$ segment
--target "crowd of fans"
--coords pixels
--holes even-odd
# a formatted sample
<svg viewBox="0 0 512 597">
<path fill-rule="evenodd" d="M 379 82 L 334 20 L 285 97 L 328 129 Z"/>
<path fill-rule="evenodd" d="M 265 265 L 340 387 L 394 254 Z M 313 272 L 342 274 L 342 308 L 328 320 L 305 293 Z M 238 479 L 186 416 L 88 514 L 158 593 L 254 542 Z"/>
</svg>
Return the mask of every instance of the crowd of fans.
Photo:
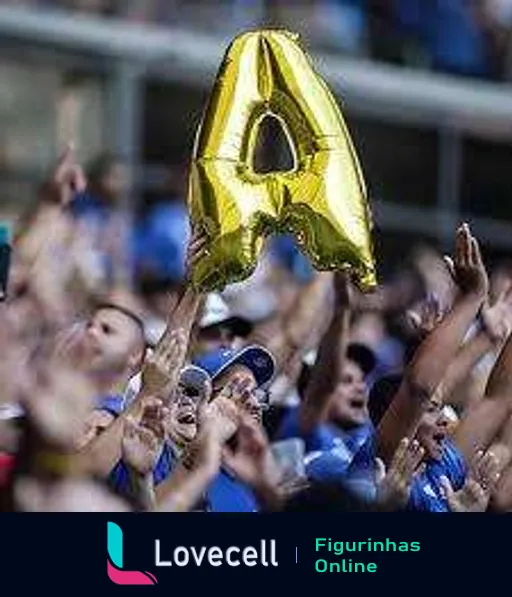
<svg viewBox="0 0 512 597">
<path fill-rule="evenodd" d="M 245 282 L 228 285 L 222 293 L 199 292 L 186 280 L 208 243 L 204 231 L 188 224 L 186 209 L 174 204 L 160 205 L 134 224 L 125 216 L 120 199 L 125 187 L 124 165 L 110 156 L 96 161 L 87 178 L 69 146 L 42 187 L 36 204 L 22 221 L 14 237 L 10 273 L 4 299 L 0 304 L 0 504 L 3 511 L 199 511 L 213 512 L 395 510 L 443 512 L 509 511 L 512 507 L 512 272 L 505 263 L 488 275 L 477 240 L 466 223 L 454 232 L 453 258 L 443 258 L 434 251 L 421 250 L 373 293 L 360 293 L 347 272 L 315 272 L 286 236 L 270 241 L 254 275 Z"/>
<path fill-rule="evenodd" d="M 203 21 L 209 28 L 214 21 L 220 30 L 227 25 L 240 29 L 278 23 L 304 33 L 310 43 L 315 43 L 333 49 L 381 60 L 462 75 L 498 80 L 509 80 L 512 75 L 512 2 L 508 0 L 303 0 L 297 3 L 280 0 L 227 0 L 215 2 L 179 0 L 3 0 L 4 4 L 29 6 L 36 8 L 55 8 L 73 11 L 77 14 L 92 14 L 122 18 L 132 22 L 199 26 Z"/>
</svg>

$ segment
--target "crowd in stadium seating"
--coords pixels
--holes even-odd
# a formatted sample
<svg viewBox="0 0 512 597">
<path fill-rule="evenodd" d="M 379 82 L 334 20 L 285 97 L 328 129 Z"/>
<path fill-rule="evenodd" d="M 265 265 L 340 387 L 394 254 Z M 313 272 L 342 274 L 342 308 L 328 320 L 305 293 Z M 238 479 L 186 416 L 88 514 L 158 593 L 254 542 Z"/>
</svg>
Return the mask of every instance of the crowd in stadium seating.
<svg viewBox="0 0 512 597">
<path fill-rule="evenodd" d="M 97 14 L 122 18 L 133 22 L 167 24 L 191 24 L 215 22 L 216 13 L 219 29 L 229 23 L 236 28 L 253 27 L 262 24 L 284 25 L 304 33 L 308 40 L 332 49 L 370 58 L 461 75 L 497 80 L 508 80 L 512 75 L 512 2 L 508 0 L 303 0 L 299 2 L 289 2 L 281 0 L 226 0 L 214 2 L 178 0 L 3 0 L 3 4 L 70 10 L 84 14 Z"/>
<path fill-rule="evenodd" d="M 43 185 L 31 211 L 20 222 L 14 237 L 9 273 L 4 230 L 0 242 L 0 452 L 0 511 L 195 511 L 218 512 L 394 510 L 441 512 L 511 511 L 512 505 L 512 272 L 505 263 L 488 275 L 477 240 L 467 223 L 454 232 L 453 258 L 445 260 L 433 250 L 395 264 L 395 277 L 383 279 L 372 294 L 360 293 L 346 272 L 316 272 L 287 236 L 270 241 L 253 276 L 241 283 L 227 285 L 220 294 L 195 288 L 189 275 L 210 246 L 205 230 L 189 224 L 186 207 L 179 203 L 163 203 L 133 224 L 122 209 L 127 179 L 125 165 L 114 157 L 102 156 L 84 173 L 69 146 Z"/>
</svg>

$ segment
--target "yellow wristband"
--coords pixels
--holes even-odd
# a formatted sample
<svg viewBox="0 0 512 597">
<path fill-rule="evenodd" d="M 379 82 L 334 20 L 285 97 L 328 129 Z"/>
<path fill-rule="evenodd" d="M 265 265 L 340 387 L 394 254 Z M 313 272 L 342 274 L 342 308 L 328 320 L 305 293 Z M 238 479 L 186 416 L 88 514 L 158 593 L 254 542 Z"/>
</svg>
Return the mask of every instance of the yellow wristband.
<svg viewBox="0 0 512 597">
<path fill-rule="evenodd" d="M 41 451 L 36 454 L 34 461 L 36 469 L 58 476 L 71 476 L 77 472 L 74 468 L 72 459 L 69 455 L 50 451 Z"/>
</svg>

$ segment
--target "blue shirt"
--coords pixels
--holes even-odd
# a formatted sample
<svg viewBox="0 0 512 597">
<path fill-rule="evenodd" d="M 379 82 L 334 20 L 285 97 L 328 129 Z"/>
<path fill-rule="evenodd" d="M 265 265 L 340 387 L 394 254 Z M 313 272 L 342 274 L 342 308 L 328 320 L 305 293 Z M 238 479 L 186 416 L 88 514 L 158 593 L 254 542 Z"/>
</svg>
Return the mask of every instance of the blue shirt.
<svg viewBox="0 0 512 597">
<path fill-rule="evenodd" d="M 310 282 L 314 271 L 307 257 L 299 249 L 293 236 L 289 235 L 279 235 L 271 238 L 269 246 L 271 255 L 282 265 L 290 271 L 299 282 L 304 283 Z"/>
<path fill-rule="evenodd" d="M 483 76 L 488 70 L 485 36 L 481 28 L 472 13 L 471 0 L 396 0 L 396 7 L 399 22 L 410 32 L 415 32 L 429 51 L 435 69 L 453 71 L 463 74 Z"/>
<path fill-rule="evenodd" d="M 434 512 L 449 512 L 450 508 L 446 500 L 443 496 L 441 483 L 440 479 L 442 476 L 447 477 L 455 491 L 461 490 L 465 482 L 467 473 L 467 468 L 462 455 L 455 445 L 449 440 L 445 440 L 441 459 L 438 462 L 433 460 L 428 462 L 425 472 L 414 480 L 412 485 L 407 510 Z"/>
<path fill-rule="evenodd" d="M 99 398 L 96 404 L 96 410 L 103 410 L 111 414 L 112 416 L 117 417 L 124 409 L 124 400 L 123 396 L 112 394 L 114 395 L 107 395 Z"/>
<path fill-rule="evenodd" d="M 259 511 L 259 506 L 256 498 L 252 490 L 225 469 L 221 470 L 211 483 L 206 492 L 206 499 L 207 503 L 206 508 L 208 512 L 255 512 Z"/>
<path fill-rule="evenodd" d="M 89 238 L 100 262 L 103 273 L 107 278 L 112 278 L 114 265 L 112 260 L 112 256 L 105 246 L 105 239 L 109 239 L 112 234 L 110 227 L 113 219 L 119 215 L 116 209 L 102 202 L 100 198 L 87 191 L 76 194 L 69 208 L 72 215 L 75 219 L 85 224 L 86 228 L 86 234 Z M 133 250 L 132 246 L 133 242 L 131 238 L 133 232 L 129 229 L 126 241 L 127 245 L 123 249 L 126 254 L 124 258 L 128 258 L 129 267 L 133 269 Z"/>
<path fill-rule="evenodd" d="M 169 443 L 165 442 L 163 446 L 161 454 L 153 470 L 153 479 L 155 486 L 164 481 L 172 471 L 175 460 L 175 454 L 173 448 Z M 125 463 L 121 460 L 115 466 L 112 470 L 108 478 L 108 484 L 113 490 L 122 495 L 129 495 L 130 491 L 130 477 L 128 469 Z"/>
<path fill-rule="evenodd" d="M 300 437 L 305 441 L 306 457 L 306 473 L 310 480 L 340 484 L 352 490 L 360 497 L 367 500 L 374 500 L 376 493 L 376 488 L 374 476 L 375 444 L 375 430 L 370 422 L 348 431 L 342 429 L 336 425 L 330 423 L 318 425 L 307 434 L 302 434 L 299 427 L 299 408 L 293 408 L 285 415 L 278 433 L 278 439 L 286 439 L 294 437 Z"/>
<path fill-rule="evenodd" d="M 206 510 L 212 512 L 254 512 L 259 510 L 259 506 L 255 496 L 250 488 L 224 469 L 221 469 L 219 473 L 212 481 L 206 492 Z M 165 442 L 161 454 L 153 471 L 153 478 L 155 485 L 160 484 L 171 474 L 177 461 L 177 452 L 170 443 Z M 128 467 L 120 460 L 112 470 L 108 478 L 108 483 L 114 491 L 122 495 L 130 495 L 130 480 Z M 104 410 L 116 417 L 124 410 L 124 400 L 121 396 L 112 395 L 101 398 L 97 404 L 97 410 Z"/>
<path fill-rule="evenodd" d="M 70 210 L 73 216 L 78 219 L 89 219 L 94 221 L 99 224 L 104 224 L 108 221 L 110 209 L 97 197 L 86 191 L 85 192 L 77 193 L 70 205 Z"/>
</svg>

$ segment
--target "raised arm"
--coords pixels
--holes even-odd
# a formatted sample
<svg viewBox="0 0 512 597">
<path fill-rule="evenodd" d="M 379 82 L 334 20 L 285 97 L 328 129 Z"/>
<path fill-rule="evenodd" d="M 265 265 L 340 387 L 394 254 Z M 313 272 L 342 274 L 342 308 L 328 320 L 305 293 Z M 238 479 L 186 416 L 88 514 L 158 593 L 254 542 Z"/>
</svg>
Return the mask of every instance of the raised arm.
<svg viewBox="0 0 512 597">
<path fill-rule="evenodd" d="M 13 267 L 17 270 L 20 283 L 24 280 L 42 308 L 46 322 L 61 328 L 71 314 L 68 289 L 68 284 L 74 269 L 70 259 L 62 260 L 62 254 L 68 256 L 73 236 L 73 227 L 66 210 L 75 193 L 84 190 L 86 185 L 85 176 L 75 158 L 73 148 L 69 145 L 59 158 L 55 166 L 40 190 L 40 201 L 31 214 L 25 219 L 14 240 Z"/>
<path fill-rule="evenodd" d="M 332 274 L 328 273 L 317 273 L 312 281 L 300 291 L 290 310 L 286 315 L 278 329 L 256 328 L 250 338 L 251 342 L 263 345 L 271 351 L 275 358 L 279 370 L 286 369 L 292 360 L 297 359 L 299 355 L 316 344 L 315 340 L 320 332 L 321 324 L 325 320 L 324 316 L 327 303 L 327 295 Z"/>
<path fill-rule="evenodd" d="M 127 468 L 130 484 L 130 496 L 137 509 L 146 510 L 153 509 L 155 502 L 155 496 L 153 472 L 164 447 L 165 435 L 165 428 L 164 421 L 168 413 L 160 400 L 146 401 L 140 421 L 130 417 L 125 420 L 122 444 L 122 459 Z"/>
<path fill-rule="evenodd" d="M 512 449 L 512 336 L 510 336 L 491 374 L 486 390 L 485 399 L 468 414 L 468 420 L 462 422 L 465 428 L 459 433 L 461 437 L 460 442 L 466 451 L 474 450 L 479 448 L 484 449 L 492 442 L 491 451 L 500 453 L 501 459 L 509 463 Z M 510 511 L 512 507 L 512 468 L 510 464 L 505 470 L 493 496 L 493 506 L 502 511 Z"/>
<path fill-rule="evenodd" d="M 434 393 L 456 355 L 471 324 L 474 320 L 488 292 L 488 278 L 480 253 L 478 242 L 471 234 L 468 225 L 464 224 L 457 231 L 455 247 L 454 273 L 460 292 L 451 311 L 422 343 L 412 361 L 405 371 L 403 382 L 380 424 L 378 430 L 380 454 L 389 463 L 402 437 L 412 437 L 421 417 L 425 404 Z"/>
<path fill-rule="evenodd" d="M 108 475 L 121 456 L 123 432 L 125 421 L 130 418 L 138 420 L 142 414 L 147 398 L 160 398 L 167 401 L 170 394 L 177 384 L 178 377 L 185 360 L 188 344 L 188 336 L 184 330 L 178 329 L 162 338 L 151 357 L 145 361 L 142 372 L 142 385 L 141 390 L 131 405 L 112 422 L 104 431 L 89 442 L 75 457 L 80 469 L 104 477 Z"/>
<path fill-rule="evenodd" d="M 107 476 L 120 457 L 124 422 L 127 417 L 140 418 L 144 403 L 148 397 L 156 397 L 167 401 L 178 382 L 180 372 L 185 362 L 192 328 L 202 299 L 202 293 L 196 292 L 190 284 L 182 293 L 177 304 L 169 316 L 165 332 L 155 348 L 154 353 L 145 360 L 142 372 L 142 388 L 135 400 L 105 431 L 96 437 L 77 454 L 77 466 L 101 476 Z M 189 272 L 204 247 L 204 238 L 195 234 L 189 247 L 187 268 Z"/>
<path fill-rule="evenodd" d="M 447 402 L 457 388 L 463 381 L 467 379 L 476 364 L 487 354 L 493 349 L 493 342 L 486 333 L 482 331 L 465 343 L 459 351 L 453 362 L 449 366 L 446 374 L 434 393 L 436 400 L 440 402 Z"/>
<path fill-rule="evenodd" d="M 312 378 L 307 387 L 305 396 L 300 408 L 300 425 L 302 433 L 306 434 L 326 419 L 330 398 L 340 379 L 349 338 L 350 314 L 350 307 L 352 291 L 348 274 L 339 272 L 334 275 L 335 304 L 331 322 L 321 342 L 316 363 L 312 373 Z"/>
<path fill-rule="evenodd" d="M 466 412 L 456 430 L 454 438 L 459 448 L 468 460 L 472 459 L 478 450 L 487 448 L 494 442 L 509 444 L 512 440 L 512 425 L 510 429 L 510 438 L 506 438 L 508 434 L 506 428 L 499 438 L 498 433 L 508 415 L 512 410 L 512 348 L 510 344 L 510 334 L 512 327 L 512 292 L 508 288 L 497 300 L 493 306 L 485 306 L 482 310 L 483 331 L 479 333 L 473 342 L 483 348 L 487 344 L 494 348 L 501 346 L 506 343 L 491 373 L 485 392 L 485 397 Z"/>
</svg>

